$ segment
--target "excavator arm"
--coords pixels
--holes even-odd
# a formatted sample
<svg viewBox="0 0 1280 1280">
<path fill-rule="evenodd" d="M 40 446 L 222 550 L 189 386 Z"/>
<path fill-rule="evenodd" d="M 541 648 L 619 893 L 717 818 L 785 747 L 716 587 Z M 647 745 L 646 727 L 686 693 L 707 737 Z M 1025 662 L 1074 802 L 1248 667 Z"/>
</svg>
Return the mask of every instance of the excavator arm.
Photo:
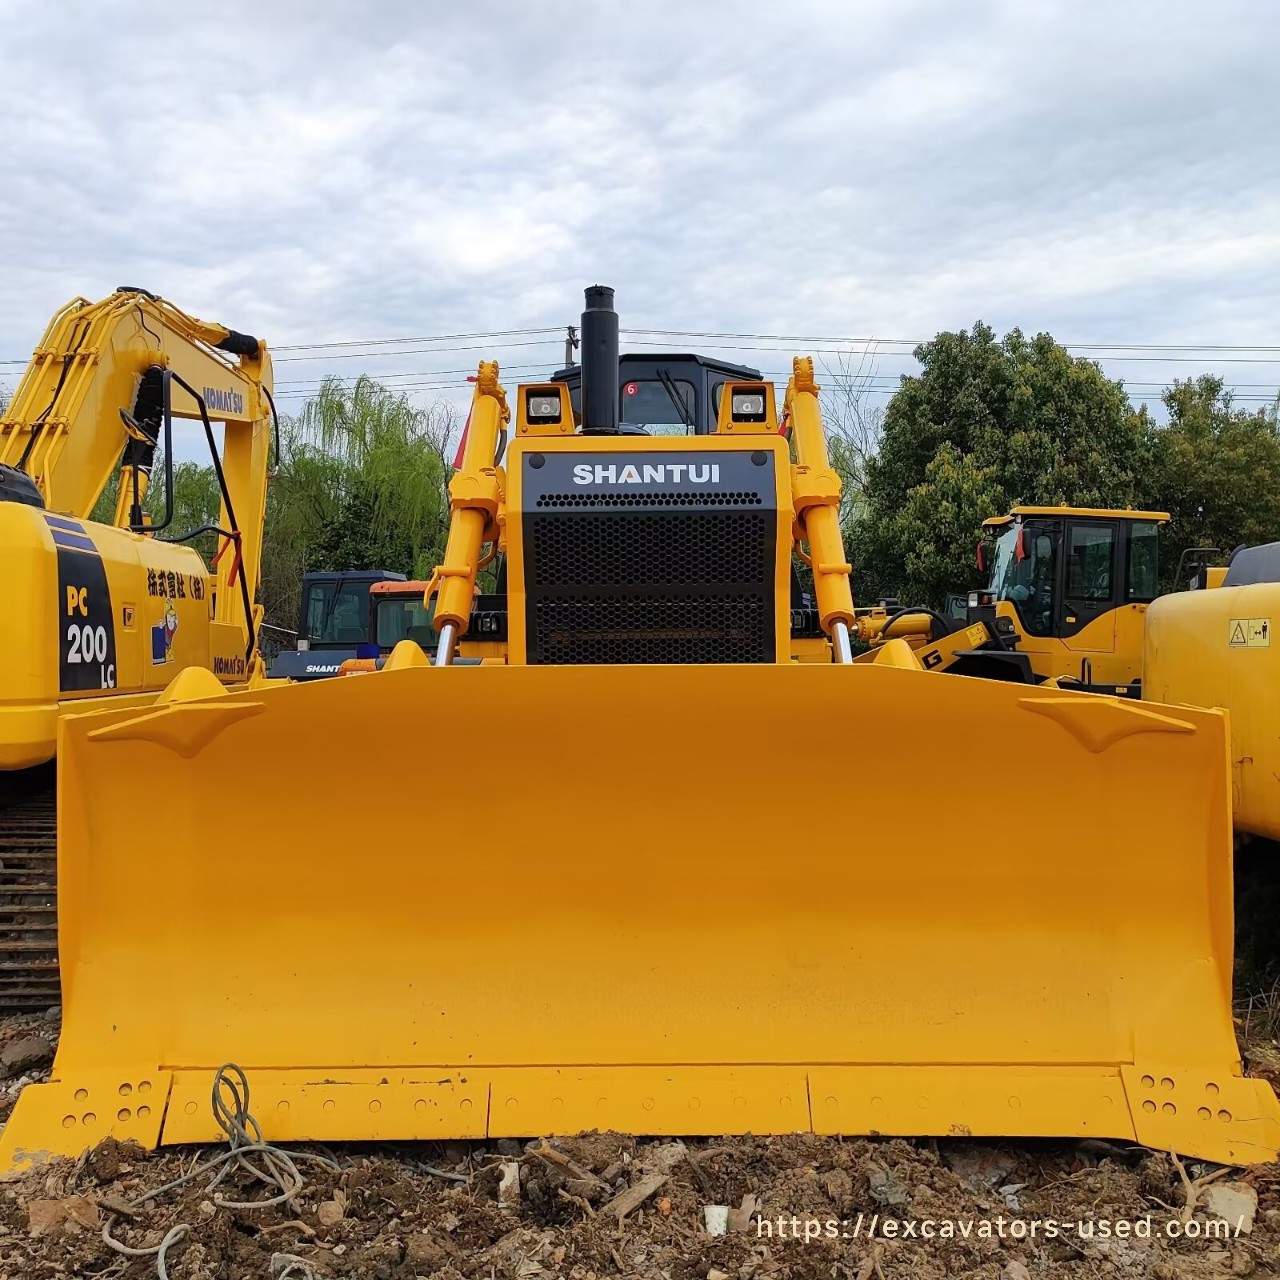
<svg viewBox="0 0 1280 1280">
<path fill-rule="evenodd" d="M 142 523 L 139 513 L 161 424 L 160 370 L 173 372 L 171 414 L 179 418 L 200 419 L 201 405 L 186 388 L 194 388 L 212 417 L 234 426 L 250 428 L 267 416 L 262 394 L 265 379 L 269 395 L 270 364 L 258 339 L 187 315 L 172 304 L 144 290 L 124 286 L 97 304 L 79 297 L 61 309 L 51 321 L 0 423 L 0 462 L 25 474 L 34 484 L 48 510 L 76 518 L 88 518 L 114 470 L 121 467 L 121 482 L 114 522 L 122 528 Z"/>
<path fill-rule="evenodd" d="M 54 758 L 59 716 L 106 705 L 150 705 L 181 667 L 204 667 L 222 682 L 238 683 L 260 675 L 258 582 L 274 413 L 270 356 L 257 338 L 191 317 L 143 289 L 121 289 L 103 302 L 74 301 L 53 318 L 0 425 L 0 572 L 14 603 L 0 618 L 0 772 L 22 770 Z M 173 418 L 198 419 L 222 497 L 215 523 L 199 531 L 173 524 Z M 168 469 L 163 513 L 152 523 L 143 506 L 157 451 Z M 90 514 L 117 466 L 121 481 L 111 524 L 92 521 Z M 216 532 L 219 546 L 211 566 L 188 544 L 195 533 Z M 214 421 L 225 423 L 221 441 L 215 436 Z"/>
</svg>

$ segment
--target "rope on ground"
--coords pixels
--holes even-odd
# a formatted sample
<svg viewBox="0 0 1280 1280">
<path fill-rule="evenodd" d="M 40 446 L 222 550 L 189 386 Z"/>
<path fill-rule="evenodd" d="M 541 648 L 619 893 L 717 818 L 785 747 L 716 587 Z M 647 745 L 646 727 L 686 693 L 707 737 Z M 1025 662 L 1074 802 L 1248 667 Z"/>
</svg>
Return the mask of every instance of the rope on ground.
<svg viewBox="0 0 1280 1280">
<path fill-rule="evenodd" d="M 252 1211 L 291 1202 L 306 1185 L 296 1161 L 310 1161 L 335 1170 L 340 1166 L 330 1157 L 311 1153 L 287 1151 L 264 1140 L 261 1129 L 249 1108 L 249 1085 L 244 1071 L 235 1063 L 226 1063 L 215 1072 L 212 1090 L 212 1109 L 217 1122 L 227 1136 L 229 1149 L 193 1167 L 188 1173 L 138 1197 L 128 1203 L 130 1209 L 138 1208 L 204 1175 L 212 1175 L 205 1189 L 213 1193 L 232 1169 L 242 1170 L 255 1180 L 275 1189 L 277 1194 L 258 1200 L 230 1200 L 215 1194 L 212 1203 L 223 1209 Z M 158 1280 L 168 1280 L 167 1257 L 170 1249 L 194 1229 L 187 1223 L 173 1225 L 157 1245 L 139 1248 L 128 1246 L 111 1234 L 119 1215 L 112 1213 L 105 1220 L 101 1234 L 104 1243 L 127 1258 L 155 1256 Z M 302 1260 L 292 1255 L 275 1255 L 284 1261 L 284 1271 L 276 1273 L 277 1280 L 314 1280 L 313 1270 Z"/>
</svg>

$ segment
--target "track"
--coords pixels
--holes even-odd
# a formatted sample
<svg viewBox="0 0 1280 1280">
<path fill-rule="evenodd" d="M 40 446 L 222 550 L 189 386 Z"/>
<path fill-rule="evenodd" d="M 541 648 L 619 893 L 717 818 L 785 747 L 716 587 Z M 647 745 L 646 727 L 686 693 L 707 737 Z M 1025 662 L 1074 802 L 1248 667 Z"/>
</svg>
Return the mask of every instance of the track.
<svg viewBox="0 0 1280 1280">
<path fill-rule="evenodd" d="M 12 807 L 0 808 L 0 1013 L 46 1009 L 60 1002 L 57 949 L 56 893 L 56 815 L 54 791 L 48 787 Z"/>
</svg>

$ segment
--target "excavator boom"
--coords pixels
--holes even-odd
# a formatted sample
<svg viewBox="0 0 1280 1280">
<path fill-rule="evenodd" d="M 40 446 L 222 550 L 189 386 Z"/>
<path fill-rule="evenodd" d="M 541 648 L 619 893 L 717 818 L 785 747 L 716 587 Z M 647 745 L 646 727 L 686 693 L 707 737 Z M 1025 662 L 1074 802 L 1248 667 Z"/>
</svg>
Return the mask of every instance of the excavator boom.
<svg viewBox="0 0 1280 1280">
<path fill-rule="evenodd" d="M 171 410 L 174 416 L 199 419 L 201 407 L 185 387 L 197 388 L 211 417 L 231 423 L 251 424 L 265 415 L 258 391 L 263 379 L 261 344 L 253 337 L 193 318 L 154 294 L 135 288 L 122 288 L 100 303 L 75 298 L 53 317 L 0 421 L 0 464 L 22 471 L 33 480 L 47 509 L 69 517 L 88 519 L 131 438 L 121 409 L 157 434 L 160 406 L 144 385 L 144 374 L 153 367 L 172 370 L 182 380 L 173 386 Z M 122 484 L 122 503 L 129 490 Z"/>
</svg>

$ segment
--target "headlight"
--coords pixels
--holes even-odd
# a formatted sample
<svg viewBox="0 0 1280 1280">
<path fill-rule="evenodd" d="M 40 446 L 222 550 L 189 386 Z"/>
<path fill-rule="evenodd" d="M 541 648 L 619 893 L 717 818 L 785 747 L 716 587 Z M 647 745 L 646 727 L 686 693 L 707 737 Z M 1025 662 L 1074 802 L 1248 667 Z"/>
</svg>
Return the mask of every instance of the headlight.
<svg viewBox="0 0 1280 1280">
<path fill-rule="evenodd" d="M 763 420 L 765 412 L 765 395 L 761 392 L 752 391 L 750 392 L 735 392 L 732 397 L 732 415 L 735 420 Z"/>
<path fill-rule="evenodd" d="M 552 422 L 560 420 L 560 396 L 540 393 L 530 393 L 527 402 L 527 417 L 532 421 Z"/>
</svg>

